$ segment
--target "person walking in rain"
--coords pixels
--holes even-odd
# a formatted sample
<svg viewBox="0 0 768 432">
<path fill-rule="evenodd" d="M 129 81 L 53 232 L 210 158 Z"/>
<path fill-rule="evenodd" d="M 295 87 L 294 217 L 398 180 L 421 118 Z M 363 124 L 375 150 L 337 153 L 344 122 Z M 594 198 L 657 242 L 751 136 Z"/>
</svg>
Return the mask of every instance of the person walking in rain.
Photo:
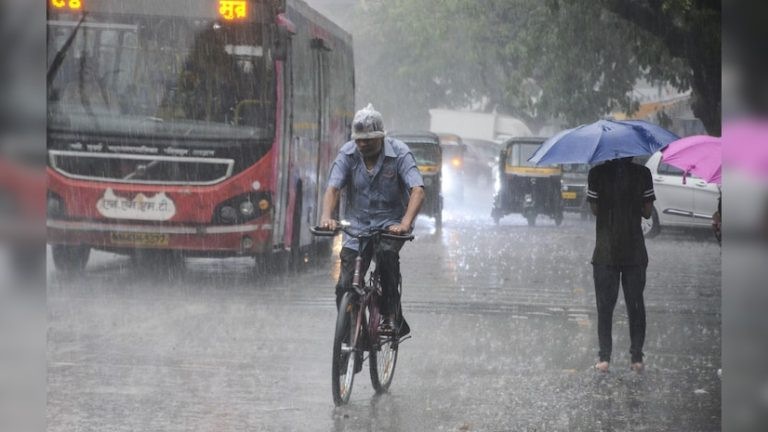
<svg viewBox="0 0 768 432">
<path fill-rule="evenodd" d="M 402 235 L 410 232 L 424 198 L 423 181 L 414 157 L 405 143 L 385 135 L 381 114 L 370 104 L 355 114 L 353 120 L 351 140 L 342 146 L 332 166 L 326 191 L 324 197 L 320 228 L 330 230 L 337 229 L 337 222 L 331 217 L 339 204 L 341 190 L 346 188 L 345 215 L 355 232 L 371 228 L 385 228 L 394 234 Z M 380 309 L 386 324 L 403 336 L 409 332 L 408 324 L 396 312 L 400 310 L 399 281 L 399 251 L 403 245 L 403 240 L 382 239 L 378 251 L 372 251 L 372 244 L 368 244 L 363 254 L 365 272 L 374 253 L 380 273 L 383 297 Z M 357 251 L 360 246 L 355 238 L 347 238 L 340 253 L 341 270 L 336 288 L 336 298 L 337 308 L 344 293 L 351 289 Z"/>
<path fill-rule="evenodd" d="M 629 320 L 631 369 L 637 372 L 643 371 L 643 349 L 646 327 L 645 309 L 643 296 L 646 280 L 646 271 L 648 260 L 640 218 L 650 219 L 655 196 L 650 171 L 646 167 L 632 163 L 632 158 L 620 158 L 594 167 L 589 171 L 587 199 L 596 218 L 596 242 L 592 260 L 598 320 L 599 360 L 595 367 L 598 371 L 607 372 L 611 361 L 613 312 L 618 298 L 619 284 L 622 286 Z"/>
</svg>

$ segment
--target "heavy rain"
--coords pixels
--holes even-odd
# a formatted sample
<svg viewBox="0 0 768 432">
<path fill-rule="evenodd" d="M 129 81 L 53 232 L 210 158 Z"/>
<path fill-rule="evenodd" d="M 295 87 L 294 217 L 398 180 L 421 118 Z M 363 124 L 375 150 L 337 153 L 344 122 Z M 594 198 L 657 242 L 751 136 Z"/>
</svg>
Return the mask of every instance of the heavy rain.
<svg viewBox="0 0 768 432">
<path fill-rule="evenodd" d="M 163 0 L 47 0 L 45 42 L 45 176 L 15 163 L 11 182 L 45 201 L 45 208 L 21 201 L 10 204 L 13 228 L 45 217 L 46 255 L 21 247 L 9 248 L 4 274 L 43 273 L 46 287 L 45 420 L 49 431 L 690 431 L 749 430 L 763 420 L 758 410 L 726 423 L 723 411 L 724 382 L 734 370 L 723 364 L 723 198 L 722 161 L 721 6 L 719 1 L 633 0 Z M 762 201 L 752 206 L 757 217 L 732 220 L 763 230 L 766 211 Z M 18 229 L 8 238 L 42 242 L 42 233 Z M 26 308 L 0 308 L 9 323 Z M 18 344 L 27 340 L 22 332 L 8 338 Z"/>
</svg>

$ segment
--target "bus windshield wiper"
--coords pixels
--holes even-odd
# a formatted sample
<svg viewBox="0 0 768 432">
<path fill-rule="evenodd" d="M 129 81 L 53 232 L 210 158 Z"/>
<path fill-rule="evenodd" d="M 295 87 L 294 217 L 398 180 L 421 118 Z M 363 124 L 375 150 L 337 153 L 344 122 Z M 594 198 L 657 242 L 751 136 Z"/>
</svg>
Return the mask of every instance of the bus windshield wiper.
<svg viewBox="0 0 768 432">
<path fill-rule="evenodd" d="M 56 54 L 47 73 L 47 84 L 50 89 L 51 84 L 62 64 L 70 47 L 74 40 L 88 13 L 84 11 L 78 23 L 72 31 L 63 45 Z"/>
</svg>

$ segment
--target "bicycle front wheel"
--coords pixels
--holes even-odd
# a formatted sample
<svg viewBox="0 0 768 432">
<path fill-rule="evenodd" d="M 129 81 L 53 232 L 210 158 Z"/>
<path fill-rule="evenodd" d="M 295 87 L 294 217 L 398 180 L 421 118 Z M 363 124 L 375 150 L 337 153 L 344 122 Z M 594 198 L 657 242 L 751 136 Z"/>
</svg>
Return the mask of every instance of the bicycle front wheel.
<svg viewBox="0 0 768 432">
<path fill-rule="evenodd" d="M 351 394 L 354 379 L 356 363 L 358 357 L 355 353 L 360 335 L 356 328 L 356 318 L 359 307 L 353 301 L 351 293 L 346 293 L 342 298 L 338 312 L 333 347 L 332 372 L 332 392 L 334 403 L 337 407 L 347 403 Z"/>
<path fill-rule="evenodd" d="M 388 390 L 392 382 L 397 361 L 399 340 L 395 335 L 389 332 L 378 332 L 378 343 L 371 348 L 369 355 L 369 369 L 373 388 L 378 393 L 383 393 Z M 381 326 L 381 319 L 378 319 L 378 325 Z"/>
</svg>

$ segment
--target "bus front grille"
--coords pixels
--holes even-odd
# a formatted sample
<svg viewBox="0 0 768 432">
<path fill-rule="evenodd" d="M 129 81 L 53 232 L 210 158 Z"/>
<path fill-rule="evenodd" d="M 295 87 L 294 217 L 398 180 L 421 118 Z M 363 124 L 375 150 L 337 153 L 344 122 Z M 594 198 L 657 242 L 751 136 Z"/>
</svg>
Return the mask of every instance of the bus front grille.
<svg viewBox="0 0 768 432">
<path fill-rule="evenodd" d="M 182 185 L 208 185 L 221 182 L 233 174 L 234 159 L 194 157 L 160 156 L 134 154 L 100 153 L 57 150 L 49 150 L 49 162 L 52 168 L 66 177 L 85 180 L 143 184 Z"/>
</svg>

